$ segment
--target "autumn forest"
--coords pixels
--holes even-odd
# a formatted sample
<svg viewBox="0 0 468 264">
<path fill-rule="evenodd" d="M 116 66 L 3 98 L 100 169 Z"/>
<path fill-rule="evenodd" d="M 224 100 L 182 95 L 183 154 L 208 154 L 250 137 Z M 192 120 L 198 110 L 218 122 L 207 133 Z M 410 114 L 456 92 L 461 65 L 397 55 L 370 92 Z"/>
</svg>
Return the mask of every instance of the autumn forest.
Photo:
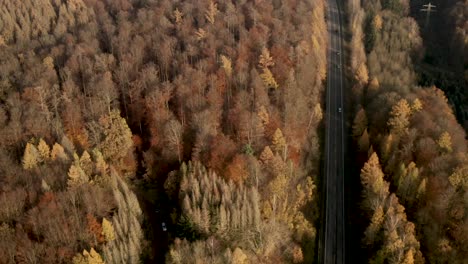
<svg viewBox="0 0 468 264">
<path fill-rule="evenodd" d="M 327 0 L 314 0 L 1 0 L 0 5 L 0 264 L 21 263 L 172 263 L 316 263 L 323 223 L 323 171 L 327 105 L 325 100 L 328 63 Z M 348 135 L 346 173 L 347 225 L 354 227 L 346 234 L 349 263 L 464 263 L 468 257 L 468 149 L 466 133 L 468 116 L 465 87 L 468 77 L 466 62 L 468 1 L 452 1 L 444 6 L 446 13 L 454 14 L 446 25 L 451 30 L 433 36 L 423 30 L 424 20 L 416 16 L 410 0 L 349 0 L 339 1 L 343 14 L 344 70 Z M 434 53 L 434 38 L 443 36 L 450 39 L 451 53 Z"/>
</svg>

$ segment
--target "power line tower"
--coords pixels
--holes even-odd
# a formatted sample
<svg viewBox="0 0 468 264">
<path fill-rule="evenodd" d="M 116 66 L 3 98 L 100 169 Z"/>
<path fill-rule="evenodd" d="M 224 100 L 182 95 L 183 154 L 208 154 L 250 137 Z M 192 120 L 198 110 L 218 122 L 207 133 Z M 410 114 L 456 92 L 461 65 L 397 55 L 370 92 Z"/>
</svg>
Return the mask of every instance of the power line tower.
<svg viewBox="0 0 468 264">
<path fill-rule="evenodd" d="M 430 14 L 431 12 L 435 12 L 437 11 L 433 9 L 437 6 L 430 4 L 432 3 L 428 3 L 428 4 L 422 6 L 425 8 L 421 9 L 420 10 L 420 11 L 425 12 L 426 12 L 426 16 L 425 27 L 426 29 L 429 24 Z"/>
</svg>

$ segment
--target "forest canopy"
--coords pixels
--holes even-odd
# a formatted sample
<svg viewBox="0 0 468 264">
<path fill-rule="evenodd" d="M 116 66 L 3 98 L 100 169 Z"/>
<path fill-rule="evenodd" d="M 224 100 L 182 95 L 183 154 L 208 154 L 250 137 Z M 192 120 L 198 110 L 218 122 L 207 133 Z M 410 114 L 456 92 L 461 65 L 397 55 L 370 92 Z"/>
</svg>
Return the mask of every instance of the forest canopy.
<svg viewBox="0 0 468 264">
<path fill-rule="evenodd" d="M 323 0 L 260 1 L 46 0 L 36 1 L 5 0 L 0 3 L 0 221 L 0 259 L 8 263 L 24 262 L 61 263 L 138 263 L 142 261 L 161 261 L 170 242 L 166 261 L 179 264 L 188 254 L 202 261 L 238 262 L 246 259 L 270 262 L 308 262 L 313 259 L 316 230 L 313 224 L 318 215 L 315 190 L 320 158 L 319 128 L 322 122 L 323 108 L 321 97 L 326 70 L 326 31 Z M 161 218 L 169 224 L 166 246 L 155 243 Z M 154 209 L 159 199 L 168 202 L 172 210 L 161 212 L 155 223 Z M 145 196 L 148 186 L 155 186 L 157 195 Z M 250 227 L 235 237 L 232 231 L 245 226 Z M 208 188 L 201 197 L 195 188 Z M 215 218 L 226 214 L 226 222 Z M 187 186 L 186 181 L 199 182 Z"/>
</svg>

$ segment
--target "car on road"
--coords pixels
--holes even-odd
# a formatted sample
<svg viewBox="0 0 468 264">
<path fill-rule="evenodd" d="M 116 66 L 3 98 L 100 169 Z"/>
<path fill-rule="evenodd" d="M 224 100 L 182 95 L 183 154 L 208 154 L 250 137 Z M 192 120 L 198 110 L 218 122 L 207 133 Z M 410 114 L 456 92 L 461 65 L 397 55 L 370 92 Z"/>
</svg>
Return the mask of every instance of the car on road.
<svg viewBox="0 0 468 264">
<path fill-rule="evenodd" d="M 162 225 L 162 229 L 165 233 L 167 231 L 167 227 L 165 223 L 166 222 L 162 222 L 161 227 Z"/>
<path fill-rule="evenodd" d="M 338 51 L 335 53 L 338 55 L 340 55 L 340 52 Z"/>
<path fill-rule="evenodd" d="M 338 109 L 339 114 L 340 113 L 342 112 L 342 108 L 340 106 Z"/>
<path fill-rule="evenodd" d="M 342 65 L 338 64 L 335 66 L 339 69 L 342 67 L 340 66 Z"/>
</svg>

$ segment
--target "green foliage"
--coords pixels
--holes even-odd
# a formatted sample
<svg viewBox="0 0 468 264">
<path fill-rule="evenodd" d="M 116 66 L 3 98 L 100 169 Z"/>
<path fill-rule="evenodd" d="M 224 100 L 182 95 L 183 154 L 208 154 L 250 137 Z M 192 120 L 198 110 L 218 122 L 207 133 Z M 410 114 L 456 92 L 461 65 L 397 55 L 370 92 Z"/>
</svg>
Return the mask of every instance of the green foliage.
<svg viewBox="0 0 468 264">
<path fill-rule="evenodd" d="M 245 144 L 243 148 L 243 153 L 250 156 L 254 156 L 255 154 L 255 152 L 251 145 L 252 144 Z"/>
</svg>

